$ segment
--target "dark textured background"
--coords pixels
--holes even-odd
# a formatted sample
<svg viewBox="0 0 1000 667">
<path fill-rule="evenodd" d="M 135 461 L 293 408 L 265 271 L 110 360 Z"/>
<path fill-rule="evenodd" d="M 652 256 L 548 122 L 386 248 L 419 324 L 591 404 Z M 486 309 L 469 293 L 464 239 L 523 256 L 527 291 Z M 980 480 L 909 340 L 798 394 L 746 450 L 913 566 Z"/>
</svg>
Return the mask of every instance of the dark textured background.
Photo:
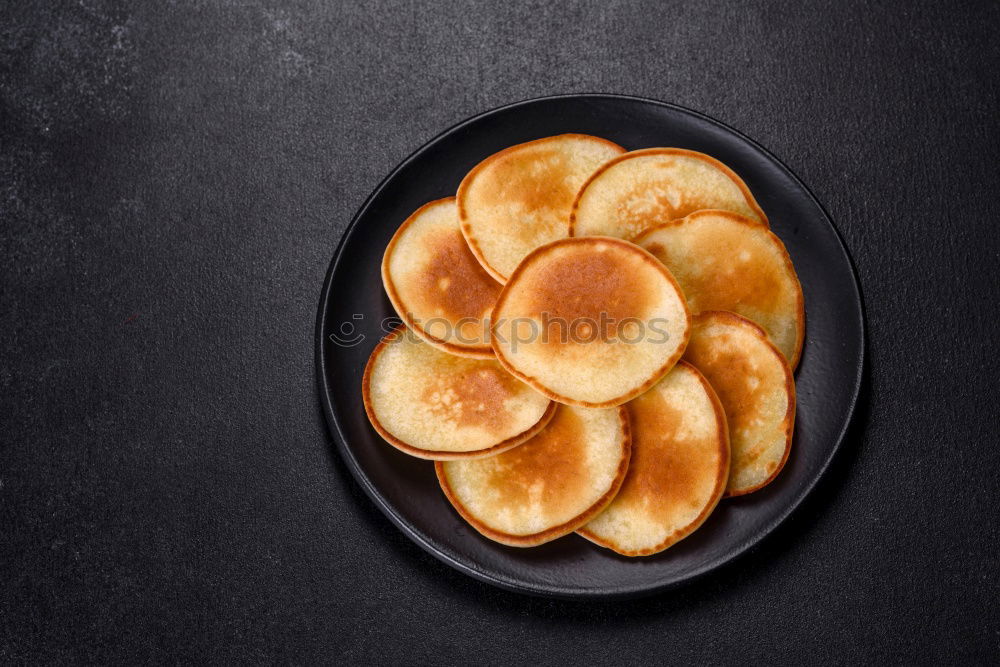
<svg viewBox="0 0 1000 667">
<path fill-rule="evenodd" d="M 156 2 L 130 8 L 98 0 L 60 3 L 4 2 L 0 21 L 0 659 L 476 662 L 582 660 L 721 662 L 998 659 L 998 362 L 1000 87 L 1000 5 L 691 2 L 647 5 L 607 2 L 567 7 L 487 1 L 446 11 L 429 4 L 302 2 Z M 854 256 L 867 303 L 870 365 L 858 421 L 829 475 L 795 517 L 748 556 L 688 587 L 643 601 L 603 604 L 554 602 L 501 592 L 455 573 L 414 546 L 365 498 L 334 453 L 317 402 L 313 366 L 313 324 L 322 278 L 339 236 L 366 195 L 395 164 L 438 131 L 474 113 L 525 97 L 581 91 L 619 92 L 673 101 L 717 117 L 766 145 L 809 185 L 834 219 Z"/>
</svg>

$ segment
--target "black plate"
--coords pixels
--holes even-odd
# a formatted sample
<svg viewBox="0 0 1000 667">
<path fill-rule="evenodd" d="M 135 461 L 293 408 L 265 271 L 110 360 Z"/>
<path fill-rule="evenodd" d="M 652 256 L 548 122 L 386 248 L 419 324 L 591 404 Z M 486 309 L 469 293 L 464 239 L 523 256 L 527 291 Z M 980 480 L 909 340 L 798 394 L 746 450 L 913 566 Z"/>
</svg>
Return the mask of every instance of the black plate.
<svg viewBox="0 0 1000 667">
<path fill-rule="evenodd" d="M 863 366 L 864 327 L 859 290 L 847 251 L 832 223 L 806 187 L 772 155 L 746 137 L 712 119 L 673 105 L 630 97 L 603 95 L 573 95 L 530 100 L 493 110 L 456 125 L 417 150 L 378 186 L 352 220 L 332 260 L 321 296 L 317 326 L 316 359 L 321 402 L 338 449 L 365 492 L 403 532 L 438 559 L 473 577 L 511 590 L 556 597 L 624 597 L 654 592 L 705 573 L 740 555 L 774 529 L 800 503 L 826 469 L 843 438 L 858 396 Z M 361 400 L 361 377 L 366 360 L 382 334 L 382 320 L 395 316 L 379 279 L 382 251 L 400 223 L 418 206 L 432 199 L 453 195 L 466 172 L 482 159 L 506 146 L 567 131 L 603 136 L 629 149 L 670 146 L 699 150 L 720 159 L 744 178 L 791 255 L 804 289 L 807 318 L 806 341 L 797 376 L 798 403 L 795 438 L 789 462 L 775 481 L 763 490 L 738 499 L 725 500 L 698 531 L 672 548 L 652 557 L 626 560 L 573 534 L 532 549 L 510 548 L 488 541 L 465 524 L 442 497 L 431 463 L 408 457 L 386 444 L 369 425 Z M 346 340 L 364 337 L 353 345 L 335 344 L 331 334 Z"/>
</svg>

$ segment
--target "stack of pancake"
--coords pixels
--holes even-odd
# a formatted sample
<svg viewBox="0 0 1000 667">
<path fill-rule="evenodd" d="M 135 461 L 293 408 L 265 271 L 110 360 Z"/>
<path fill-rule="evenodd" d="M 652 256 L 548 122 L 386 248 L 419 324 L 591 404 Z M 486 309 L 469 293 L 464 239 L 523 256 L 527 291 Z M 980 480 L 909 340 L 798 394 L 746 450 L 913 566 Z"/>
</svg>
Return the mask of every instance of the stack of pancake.
<svg viewBox="0 0 1000 667">
<path fill-rule="evenodd" d="M 699 528 L 724 496 L 740 496 L 760 489 L 777 477 L 790 452 L 795 409 L 794 371 L 805 336 L 803 294 L 788 254 L 746 184 L 730 168 L 708 155 L 672 147 L 629 151 L 598 137 L 570 133 L 513 146 L 489 157 L 469 171 L 454 196 L 425 204 L 404 221 L 386 249 L 381 270 L 385 288 L 403 324 L 383 339 L 372 353 L 363 376 L 364 405 L 372 425 L 389 444 L 412 456 L 433 460 L 443 492 L 458 513 L 482 535 L 509 546 L 534 546 L 573 532 L 626 556 L 657 554 Z"/>
</svg>

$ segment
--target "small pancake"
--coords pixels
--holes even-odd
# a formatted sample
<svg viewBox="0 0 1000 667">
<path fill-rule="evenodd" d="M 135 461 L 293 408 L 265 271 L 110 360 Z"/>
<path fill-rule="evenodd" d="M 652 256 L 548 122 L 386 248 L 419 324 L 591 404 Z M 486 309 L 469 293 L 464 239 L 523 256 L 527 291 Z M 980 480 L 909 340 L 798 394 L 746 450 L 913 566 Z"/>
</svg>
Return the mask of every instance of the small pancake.
<svg viewBox="0 0 1000 667">
<path fill-rule="evenodd" d="M 609 236 L 631 239 L 653 225 L 681 218 L 701 209 L 720 209 L 734 212 L 767 225 L 767 218 L 740 177 L 720 161 L 699 152 L 674 148 L 652 148 L 629 152 L 603 165 L 581 189 L 573 206 L 570 225 L 570 236 Z"/>
<path fill-rule="evenodd" d="M 803 293 L 789 255 L 780 239 L 767 229 L 753 221 L 725 211 L 699 211 L 679 220 L 662 224 L 646 231 L 634 240 L 664 263 L 680 284 L 692 313 L 710 310 L 727 310 L 741 315 L 760 325 L 794 368 L 798 362 L 803 344 L 805 320 Z"/>
<path fill-rule="evenodd" d="M 470 171 L 459 186 L 457 197 L 462 230 L 472 251 L 484 268 L 500 282 L 505 282 L 522 259 L 535 248 L 568 235 L 570 211 L 578 190 L 601 164 L 624 152 L 620 146 L 601 138 L 580 134 L 564 134 L 515 145 L 488 157 Z"/>
<path fill-rule="evenodd" d="M 604 237 L 562 239 L 535 250 L 520 264 L 501 293 L 492 315 L 492 343 L 498 359 L 509 371 L 555 401 L 586 407 L 606 407 L 621 404 L 646 390 L 671 369 L 683 352 L 689 333 L 689 317 L 685 299 L 673 277 L 656 258 L 632 243 Z"/>
<path fill-rule="evenodd" d="M 683 359 L 696 367 L 712 385 L 725 412 L 730 431 L 731 469 L 726 495 L 735 496 L 755 491 L 772 481 L 786 462 L 791 446 L 795 412 L 795 386 L 791 370 L 784 357 L 771 342 L 760 327 L 737 314 L 721 311 L 707 311 L 694 317 L 691 338 Z"/>
<path fill-rule="evenodd" d="M 605 508 L 618 491 L 627 470 L 630 454 L 630 439 L 628 418 L 624 408 L 587 409 L 559 405 L 552 419 L 538 435 L 513 449 L 495 456 L 474 460 L 439 462 L 435 465 L 438 478 L 445 495 L 461 516 L 484 536 L 507 545 L 525 547 L 544 543 L 569 533 L 583 525 Z"/>
<path fill-rule="evenodd" d="M 384 439 L 403 452 L 420 458 L 440 460 L 486 456 L 514 447 L 539 432 L 555 412 L 555 404 L 509 374 L 494 360 L 463 357 L 448 354 L 424 342 L 402 325 L 385 337 L 376 347 L 368 361 L 363 378 L 363 396 L 366 412 L 373 426 Z"/>
<path fill-rule="evenodd" d="M 383 283 L 395 310 L 410 329 L 426 341 L 449 353 L 480 358 L 493 358 L 493 352 L 488 340 L 488 326 L 486 322 L 502 286 L 483 269 L 471 252 L 460 230 L 455 199 L 451 197 L 430 202 L 421 207 L 402 224 L 386 248 L 382 264 Z"/>
<path fill-rule="evenodd" d="M 681 361 L 651 389 L 626 404 L 632 431 L 632 453 L 628 471 L 619 493 L 605 510 L 577 532 L 586 538 L 626 556 L 644 556 L 662 551 L 696 530 L 712 512 L 725 491 L 729 474 L 729 434 L 723 409 L 712 387 L 693 366 Z"/>
</svg>

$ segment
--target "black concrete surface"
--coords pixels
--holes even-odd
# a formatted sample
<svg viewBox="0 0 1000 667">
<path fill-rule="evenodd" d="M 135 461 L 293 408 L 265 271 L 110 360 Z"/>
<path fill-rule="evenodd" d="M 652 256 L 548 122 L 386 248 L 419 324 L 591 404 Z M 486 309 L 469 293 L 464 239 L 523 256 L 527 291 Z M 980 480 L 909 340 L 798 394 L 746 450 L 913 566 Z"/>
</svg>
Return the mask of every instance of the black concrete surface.
<svg viewBox="0 0 1000 667">
<path fill-rule="evenodd" d="M 1000 89 L 1000 6 L 995 3 L 549 3 L 118 2 L 7 2 L 0 9 L 0 659 L 6 662 L 153 662 L 522 663 L 988 663 L 998 659 L 998 360 Z M 435 133 L 472 114 L 519 99 L 566 92 L 618 92 L 676 102 L 726 122 L 768 147 L 809 185 L 834 219 L 855 259 L 866 303 L 870 361 L 858 419 L 828 476 L 790 522 L 737 563 L 667 595 L 626 603 L 569 603 L 525 597 L 495 589 L 452 571 L 413 545 L 369 503 L 335 454 L 318 405 L 313 368 L 313 326 L 322 278 L 340 235 L 357 207 L 391 168 Z"/>
</svg>

